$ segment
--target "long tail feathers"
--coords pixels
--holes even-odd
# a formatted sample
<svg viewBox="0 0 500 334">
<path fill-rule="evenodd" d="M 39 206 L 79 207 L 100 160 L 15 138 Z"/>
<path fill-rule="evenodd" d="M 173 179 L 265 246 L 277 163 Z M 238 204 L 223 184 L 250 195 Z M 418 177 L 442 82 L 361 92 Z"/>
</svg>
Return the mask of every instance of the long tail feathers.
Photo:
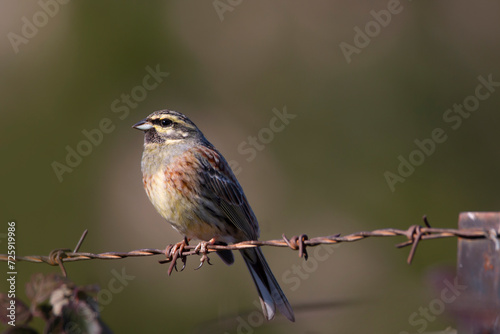
<svg viewBox="0 0 500 334">
<path fill-rule="evenodd" d="M 293 322 L 295 321 L 294 314 L 292 308 L 271 271 L 260 248 L 247 248 L 240 251 L 251 274 L 257 288 L 259 295 L 264 315 L 270 321 L 274 316 L 277 308 L 283 315 Z"/>
</svg>

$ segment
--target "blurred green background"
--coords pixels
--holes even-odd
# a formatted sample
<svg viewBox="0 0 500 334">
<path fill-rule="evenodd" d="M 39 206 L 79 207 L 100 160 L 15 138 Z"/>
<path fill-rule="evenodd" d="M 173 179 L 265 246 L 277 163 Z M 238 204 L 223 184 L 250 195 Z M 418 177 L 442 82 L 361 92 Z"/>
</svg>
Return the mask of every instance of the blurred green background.
<svg viewBox="0 0 500 334">
<path fill-rule="evenodd" d="M 206 1 L 121 1 L 60 3 L 49 1 L 1 1 L 0 128 L 2 241 L 0 254 L 6 252 L 7 221 L 17 221 L 17 255 L 47 254 L 54 248 L 73 248 L 84 229 L 90 230 L 81 251 L 100 252 L 163 247 L 182 238 L 163 221 L 149 202 L 142 187 L 140 167 L 143 135 L 130 127 L 155 110 L 170 108 L 187 114 L 232 164 L 261 225 L 261 240 L 307 233 L 310 237 L 391 227 L 405 229 L 426 214 L 434 227 L 456 228 L 459 211 L 499 211 L 498 173 L 499 167 L 500 86 L 477 106 L 456 130 L 442 118 L 447 110 L 476 94 L 480 76 L 500 82 L 500 3 L 493 1 L 402 1 L 390 18 L 381 14 L 396 2 L 376 1 Z M 263 251 L 296 312 L 295 325 L 282 317 L 248 329 L 256 333 L 397 333 L 421 329 L 409 323 L 409 316 L 436 298 L 425 279 L 431 267 L 456 264 L 456 239 L 422 242 L 412 266 L 405 264 L 409 249 L 398 250 L 392 245 L 404 239 L 386 238 L 339 245 L 332 254 L 307 266 L 293 251 L 267 247 Z M 115 270 L 135 277 L 103 307 L 102 318 L 117 333 L 161 333 L 168 332 L 215 333 L 246 332 L 241 324 L 256 307 L 257 294 L 240 256 L 230 268 L 212 256 L 213 265 L 194 272 L 198 259 L 189 258 L 187 270 L 167 277 L 167 266 L 156 263 L 160 257 L 111 261 L 90 261 L 67 264 L 68 276 L 79 285 L 96 284 L 107 289 Z M 435 128 L 443 129 L 447 137 L 411 174 L 391 189 L 383 173 L 398 173 L 399 155 L 407 159 L 418 148 L 413 141 L 428 139 Z M 81 132 L 95 130 L 103 119 L 109 119 L 113 129 L 70 171 L 57 177 L 53 163 L 66 164 L 67 148 L 75 149 L 87 137 Z M 39 264 L 18 263 L 18 296 L 24 298 L 24 285 L 34 272 L 58 272 L 58 268 Z M 268 130 L 276 109 L 296 116 L 270 138 Z M 441 330 L 455 323 L 443 313 L 428 323 L 426 330 Z M 155 88 L 143 89 L 148 68 L 162 72 Z M 259 138 L 266 141 L 253 157 L 243 149 L 251 147 L 249 136 Z M 362 46 L 346 57 L 340 45 L 355 45 Z M 290 271 L 298 265 L 308 274 L 300 279 Z M 365 32 L 367 23 L 370 35 L 360 36 L 356 27 Z M 385 24 L 375 23 L 374 11 Z"/>
</svg>

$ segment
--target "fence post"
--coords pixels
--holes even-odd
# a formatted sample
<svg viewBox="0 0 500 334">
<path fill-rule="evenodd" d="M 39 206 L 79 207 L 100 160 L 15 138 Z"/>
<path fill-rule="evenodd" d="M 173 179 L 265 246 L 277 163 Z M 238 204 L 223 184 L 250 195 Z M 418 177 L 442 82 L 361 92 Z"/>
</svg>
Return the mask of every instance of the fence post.
<svg viewBox="0 0 500 334">
<path fill-rule="evenodd" d="M 496 237 L 500 231 L 500 212 L 461 212 L 459 218 L 459 229 L 483 229 L 491 238 L 481 239 L 472 239 L 458 238 L 457 276 L 458 284 L 466 286 L 465 298 L 461 298 L 460 307 L 456 310 L 459 320 L 459 325 L 463 327 L 459 332 L 478 334 L 483 333 L 487 334 L 500 333 L 500 240 Z"/>
</svg>

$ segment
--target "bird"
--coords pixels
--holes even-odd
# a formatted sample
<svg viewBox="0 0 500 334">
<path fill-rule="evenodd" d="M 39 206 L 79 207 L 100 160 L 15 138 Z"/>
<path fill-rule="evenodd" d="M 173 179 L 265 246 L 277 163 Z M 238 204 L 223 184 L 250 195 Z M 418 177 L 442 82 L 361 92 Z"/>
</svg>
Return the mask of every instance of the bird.
<svg viewBox="0 0 500 334">
<path fill-rule="evenodd" d="M 223 155 L 208 141 L 196 125 L 185 115 L 176 111 L 166 109 L 156 111 L 132 126 L 144 132 L 144 149 L 141 162 L 141 168 L 143 176 L 143 184 L 148 197 L 159 214 L 183 236 L 185 241 L 196 239 L 212 244 L 229 244 L 249 240 L 258 240 L 260 232 L 258 221 L 237 179 Z M 257 289 L 263 312 L 267 320 L 273 319 L 277 309 L 290 321 L 295 322 L 293 310 L 272 272 L 260 248 L 256 247 L 239 250 L 250 272 Z M 216 252 L 228 266 L 235 261 L 231 249 Z"/>
</svg>

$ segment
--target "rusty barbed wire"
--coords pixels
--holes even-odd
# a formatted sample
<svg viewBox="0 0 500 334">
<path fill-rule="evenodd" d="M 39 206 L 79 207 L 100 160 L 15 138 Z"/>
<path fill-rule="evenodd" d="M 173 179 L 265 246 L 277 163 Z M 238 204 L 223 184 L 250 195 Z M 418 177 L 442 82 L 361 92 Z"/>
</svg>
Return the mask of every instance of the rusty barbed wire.
<svg viewBox="0 0 500 334">
<path fill-rule="evenodd" d="M 500 231 L 477 229 L 458 229 L 436 228 L 431 227 L 424 215 L 424 222 L 426 226 L 414 225 L 405 230 L 389 228 L 358 232 L 343 236 L 339 234 L 310 238 L 305 234 L 288 238 L 283 234 L 281 239 L 262 241 L 252 240 L 229 245 L 210 244 L 203 242 L 195 246 L 183 242 L 168 246 L 165 250 L 155 249 L 142 249 L 125 252 L 107 252 L 98 254 L 78 251 L 87 234 L 87 229 L 82 235 L 73 252 L 69 249 L 56 249 L 50 252 L 48 256 L 35 255 L 31 256 L 16 256 L 15 261 L 23 261 L 47 264 L 60 267 L 64 277 L 66 273 L 63 263 L 77 261 L 99 259 L 108 260 L 159 255 L 165 255 L 167 259 L 158 261 L 162 263 L 171 263 L 168 271 L 169 275 L 176 266 L 177 259 L 181 259 L 183 263 L 182 271 L 186 264 L 187 257 L 193 255 L 202 255 L 200 266 L 196 269 L 201 267 L 205 261 L 210 264 L 207 255 L 218 250 L 236 250 L 248 248 L 268 246 L 279 247 L 286 247 L 299 252 L 299 256 L 307 261 L 308 256 L 306 248 L 324 244 L 328 245 L 362 240 L 371 237 L 390 237 L 405 236 L 407 240 L 395 245 L 398 249 L 412 245 L 407 261 L 410 265 L 421 240 L 455 237 L 471 239 L 491 239 L 497 246 Z M 0 261 L 8 261 L 8 256 L 0 253 Z"/>
</svg>

